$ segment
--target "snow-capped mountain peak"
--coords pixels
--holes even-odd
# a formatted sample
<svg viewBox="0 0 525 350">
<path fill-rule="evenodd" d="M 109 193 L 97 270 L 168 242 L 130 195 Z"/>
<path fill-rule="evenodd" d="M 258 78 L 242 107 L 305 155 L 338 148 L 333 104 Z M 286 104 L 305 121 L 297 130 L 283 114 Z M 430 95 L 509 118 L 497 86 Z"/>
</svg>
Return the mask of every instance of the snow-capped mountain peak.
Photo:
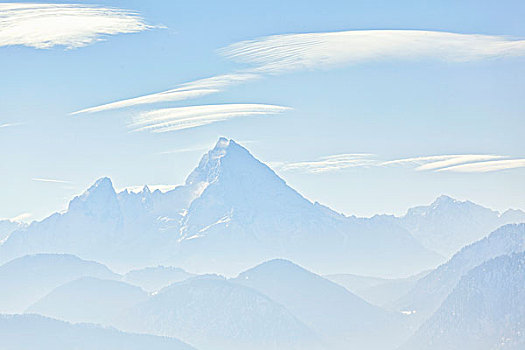
<svg viewBox="0 0 525 350">
<path fill-rule="evenodd" d="M 214 181 L 217 178 L 220 167 L 221 159 L 227 154 L 227 150 L 231 143 L 228 139 L 221 137 L 216 144 L 214 148 L 205 154 L 201 159 L 197 168 L 188 176 L 186 181 L 186 185 L 194 185 L 198 183 L 205 182 L 209 183 Z"/>
<path fill-rule="evenodd" d="M 115 192 L 111 179 L 108 177 L 103 177 L 99 179 L 81 196 L 84 197 L 84 198 L 88 196 L 95 195 L 101 193 L 111 193 Z"/>
<path fill-rule="evenodd" d="M 103 218 L 113 217 L 119 213 L 119 205 L 116 192 L 111 181 L 107 176 L 98 180 L 87 190 L 81 195 L 74 198 L 69 204 L 68 212 L 80 212 L 87 216 L 93 216 Z"/>
<path fill-rule="evenodd" d="M 392 220 L 346 218 L 320 205 L 315 205 L 292 188 L 270 168 L 233 140 L 221 138 L 212 149 L 203 156 L 195 170 L 189 175 L 185 184 L 167 192 L 151 191 L 146 185 L 141 192 L 121 192 L 117 195 L 109 178 L 100 179 L 83 194 L 72 200 L 66 213 L 57 215 L 36 224 L 26 231 L 12 234 L 1 247 L 0 261 L 30 253 L 47 252 L 71 253 L 103 262 L 116 269 L 142 268 L 149 265 L 160 264 L 176 265 L 195 272 L 219 272 L 225 274 L 233 274 L 264 261 L 279 257 L 290 259 L 308 268 L 313 267 L 325 273 L 351 272 L 365 274 L 404 274 L 430 268 L 441 262 L 441 257 L 421 246 L 408 232 Z M 405 263 L 409 256 L 411 264 Z"/>
<path fill-rule="evenodd" d="M 208 152 L 202 157 L 198 166 L 188 177 L 185 184 L 191 186 L 200 183 L 206 183 L 210 184 L 216 182 L 221 178 L 228 178 L 235 177 L 237 180 L 244 179 L 244 175 L 248 175 L 249 180 L 258 179 L 262 181 L 266 181 L 271 178 L 275 181 L 283 182 L 271 169 L 261 162 L 256 159 L 248 150 L 237 143 L 233 140 L 224 138 L 220 138 L 213 149 Z"/>
<path fill-rule="evenodd" d="M 457 200 L 447 195 L 443 194 L 436 198 L 437 199 L 433 202 L 436 203 L 440 203 L 453 202 L 457 202 Z"/>
<path fill-rule="evenodd" d="M 409 209 L 406 215 L 400 218 L 401 224 L 415 236 L 424 246 L 441 254 L 446 257 L 450 257 L 464 246 L 484 237 L 497 228 L 508 223 L 517 223 L 525 221 L 525 215 L 522 211 L 500 213 L 469 201 L 462 201 L 454 199 L 448 196 L 443 195 L 427 206 L 420 206 Z"/>
</svg>

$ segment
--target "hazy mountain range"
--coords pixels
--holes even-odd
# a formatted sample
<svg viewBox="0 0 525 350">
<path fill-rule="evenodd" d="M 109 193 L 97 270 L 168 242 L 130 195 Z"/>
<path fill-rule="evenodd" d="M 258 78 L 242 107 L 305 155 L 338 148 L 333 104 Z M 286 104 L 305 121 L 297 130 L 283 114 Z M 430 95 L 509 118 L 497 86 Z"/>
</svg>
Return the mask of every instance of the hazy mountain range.
<svg viewBox="0 0 525 350">
<path fill-rule="evenodd" d="M 421 350 L 462 349 L 469 350 L 509 349 L 516 350 L 525 348 L 525 290 L 524 286 L 525 272 L 525 252 L 516 254 L 499 256 L 484 263 L 470 271 L 462 277 L 457 285 L 430 319 L 422 325 L 418 331 L 402 349 Z"/>
<path fill-rule="evenodd" d="M 520 223 L 525 221 L 525 215 L 523 211 L 510 209 L 502 213 L 477 205 L 469 201 L 459 201 L 447 196 L 441 196 L 429 206 L 422 206 L 409 209 L 406 215 L 400 218 L 401 225 L 409 230 L 414 237 L 426 247 L 448 258 L 465 246 L 484 237 L 501 226 L 511 223 Z"/>
<path fill-rule="evenodd" d="M 389 279 L 349 274 L 338 274 L 324 276 L 328 279 L 344 287 L 353 293 L 359 296 L 365 300 L 375 305 L 386 307 L 390 307 L 391 304 L 403 296 L 414 287 L 418 280 L 419 280 L 431 271 L 424 271 L 424 272 L 404 278 L 393 278 Z"/>
<path fill-rule="evenodd" d="M 179 339 L 199 349 L 344 349 L 351 347 L 374 350 L 393 349 L 407 341 L 402 349 L 485 349 L 478 344 L 494 344 L 490 349 L 519 349 L 522 344 L 523 293 L 525 282 L 523 253 L 525 249 L 525 224 L 504 226 L 487 237 L 463 249 L 444 265 L 416 279 L 415 286 L 396 304 L 401 305 L 403 300 L 414 301 L 415 312 L 397 312 L 392 308 L 386 309 L 370 304 L 346 288 L 286 260 L 279 259 L 265 262 L 230 279 L 215 275 L 194 276 L 176 268 L 160 267 L 141 270 L 139 282 L 164 280 L 158 287 L 172 278 L 183 279 L 150 293 L 123 281 L 138 271 L 123 276 L 112 272 L 103 265 L 67 255 L 41 254 L 18 258 L 0 267 L 4 293 L 2 299 L 4 305 L 18 305 L 29 313 L 37 313 L 63 322 L 29 315 L 5 317 L 0 321 L 8 329 L 16 329 L 0 339 L 0 347 L 8 349 L 29 348 L 42 341 L 45 349 L 65 349 L 80 343 L 86 349 L 123 344 L 136 339 L 135 349 L 147 348 L 162 349 L 165 343 L 184 346 Z M 347 285 L 350 289 L 365 285 L 371 288 L 395 281 L 354 276 L 353 284 Z M 114 327 L 121 331 L 85 324 L 84 321 Z M 131 333 L 145 333 L 169 338 L 142 337 Z M 47 332 L 64 332 L 51 337 Z M 83 322 L 74 326 L 66 322 Z M 412 336 L 420 323 L 420 329 Z M 435 306 L 436 312 L 428 311 Z"/>
<path fill-rule="evenodd" d="M 465 247 L 451 258 L 448 262 L 440 266 L 419 280 L 407 294 L 396 301 L 395 305 L 398 309 L 406 311 L 415 312 L 418 318 L 425 318 L 432 314 L 441 304 L 455 287 L 461 278 L 473 268 L 493 258 L 503 255 L 508 255 L 525 251 L 525 224 L 507 225 L 500 228 L 492 233 L 487 237 L 470 245 Z"/>
<path fill-rule="evenodd" d="M 89 276 L 106 279 L 116 279 L 120 277 L 111 271 L 105 266 L 95 262 L 83 260 L 75 256 L 62 254 L 38 254 L 40 255 L 27 256 L 13 260 L 1 266 L 0 267 L 0 286 L 0 313 L 15 313 L 22 312 L 33 303 L 57 287 L 63 284 L 77 279 L 81 277 Z"/>
<path fill-rule="evenodd" d="M 124 333 L 115 329 L 88 324 L 72 324 L 36 315 L 0 315 L 0 345 L 3 350 L 68 350 L 72 349 L 93 350 L 113 350 L 117 349 L 138 350 L 154 349 L 159 350 L 190 350 L 194 348 L 176 339 L 149 335 Z"/>
<path fill-rule="evenodd" d="M 173 283 L 182 281 L 194 276 L 196 276 L 180 268 L 160 266 L 150 267 L 142 269 L 130 271 L 123 276 L 122 280 L 128 283 L 139 286 L 145 290 L 151 292 L 156 291 Z"/>
<path fill-rule="evenodd" d="M 370 304 L 343 287 L 296 265 L 289 261 L 280 259 L 266 262 L 244 272 L 234 279 L 235 282 L 254 289 L 268 296 L 284 306 L 318 334 L 322 334 L 329 349 L 346 349 L 349 343 L 358 348 L 390 348 L 406 336 L 404 324 L 405 320 L 402 314 L 389 312 Z"/>
<path fill-rule="evenodd" d="M 430 206 L 411 209 L 405 217 L 379 216 L 368 218 L 345 217 L 317 203 L 310 202 L 290 187 L 268 167 L 256 159 L 244 148 L 232 140 L 220 139 L 216 146 L 202 158 L 198 166 L 188 177 L 185 184 L 165 193 L 158 191 L 151 192 L 147 186 L 139 193 L 125 191 L 117 194 L 108 178 L 101 178 L 83 194 L 73 199 L 65 213 L 57 213 L 42 221 L 11 233 L 0 247 L 0 261 L 4 262 L 23 255 L 38 253 L 67 253 L 101 262 L 119 271 L 158 265 L 174 265 L 197 273 L 216 272 L 232 275 L 259 263 L 274 258 L 286 258 L 320 273 L 353 273 L 367 275 L 397 276 L 414 274 L 434 267 L 446 259 L 437 252 L 447 255 L 467 244 L 483 237 L 496 227 L 508 221 L 523 221 L 525 212 L 515 211 L 502 215 L 468 202 L 459 202 L 447 197 L 441 197 Z"/>
<path fill-rule="evenodd" d="M 462 202 L 443 195 L 428 206 L 412 208 L 402 217 L 379 215 L 369 218 L 345 216 L 304 198 L 246 150 L 232 140 L 221 139 L 203 158 L 184 184 L 168 192 L 150 191 L 146 185 L 141 192 L 116 192 L 109 178 L 103 178 L 70 202 L 67 210 L 26 226 L 8 221 L 1 224 L 0 267 L 0 309 L 0 319 L 0 349 L 191 349 L 304 349 L 308 350 L 357 348 L 365 350 L 468 349 L 519 349 L 523 346 L 525 223 L 525 214 L 517 209 L 501 214 L 467 201 Z"/>
<path fill-rule="evenodd" d="M 146 332 L 152 334 L 179 338 L 201 349 L 322 349 L 321 338 L 283 306 L 267 296 L 256 291 L 214 275 L 205 275 L 173 284 L 161 290 L 144 303 L 140 303 L 123 314 L 114 324 L 124 330 L 135 332 Z"/>
</svg>

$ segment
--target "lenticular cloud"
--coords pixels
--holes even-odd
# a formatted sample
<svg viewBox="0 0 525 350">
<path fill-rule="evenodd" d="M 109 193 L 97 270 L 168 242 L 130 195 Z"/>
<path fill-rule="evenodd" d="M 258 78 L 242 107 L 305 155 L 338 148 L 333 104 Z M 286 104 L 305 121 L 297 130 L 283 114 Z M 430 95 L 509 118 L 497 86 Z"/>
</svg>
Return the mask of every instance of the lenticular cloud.
<svg viewBox="0 0 525 350">
<path fill-rule="evenodd" d="M 102 39 L 106 35 L 114 35 L 122 33 L 133 33 L 143 31 L 153 27 L 146 24 L 142 18 L 135 12 L 120 9 L 74 4 L 40 4 L 18 3 L 5 3 L 0 5 L 0 46 L 21 45 L 41 49 L 47 49 L 56 46 L 63 46 L 70 49 L 86 46 Z"/>
<path fill-rule="evenodd" d="M 464 62 L 483 59 L 512 56 L 525 56 L 525 40 L 514 40 L 501 36 L 496 36 L 473 34 L 464 34 L 445 32 L 410 30 L 358 30 L 352 31 L 276 35 L 235 43 L 219 51 L 223 55 L 241 62 L 257 65 L 259 71 L 271 73 L 278 73 L 292 70 L 320 68 L 346 64 L 354 64 L 376 60 L 400 60 L 437 59 L 452 62 Z"/>
<path fill-rule="evenodd" d="M 259 115 L 279 114 L 291 108 L 281 106 L 258 104 L 224 104 L 222 105 L 203 105 L 183 107 L 159 109 L 145 112 L 136 117 L 130 127 L 135 131 L 143 131 L 148 130 L 157 133 L 193 128 L 234 118 Z"/>
</svg>

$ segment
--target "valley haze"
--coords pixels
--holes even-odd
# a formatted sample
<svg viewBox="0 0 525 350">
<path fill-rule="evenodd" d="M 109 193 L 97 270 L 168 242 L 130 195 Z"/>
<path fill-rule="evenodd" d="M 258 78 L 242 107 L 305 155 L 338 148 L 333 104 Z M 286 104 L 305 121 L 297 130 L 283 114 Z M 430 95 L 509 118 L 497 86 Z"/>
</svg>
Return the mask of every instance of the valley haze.
<svg viewBox="0 0 525 350">
<path fill-rule="evenodd" d="M 0 313 L 17 315 L 0 318 L 6 329 L 15 329 L 0 344 L 22 344 L 17 330 L 30 334 L 26 344 L 44 343 L 55 349 L 67 344 L 87 344 L 85 332 L 94 332 L 103 344 L 126 344 L 129 338 L 162 348 L 163 338 L 137 338 L 139 333 L 173 340 L 177 347 L 192 346 L 198 349 L 346 349 L 349 345 L 365 349 L 442 349 L 441 344 L 459 344 L 473 350 L 486 341 L 496 344 L 503 334 L 513 344 L 525 344 L 520 337 L 523 304 L 513 291 L 525 285 L 522 254 L 525 250 L 525 223 L 525 212 L 515 210 L 499 213 L 467 201 L 463 202 L 443 195 L 429 205 L 412 208 L 403 216 L 377 215 L 368 219 L 342 215 L 316 202 L 312 203 L 286 184 L 272 169 L 252 156 L 248 150 L 231 139 L 220 138 L 214 147 L 203 155 L 198 165 L 188 176 L 185 184 L 164 192 L 144 186 L 140 191 L 116 191 L 109 177 L 101 178 L 82 194 L 72 199 L 66 211 L 28 225 L 4 222 L 0 252 L 0 280 L 5 287 L 0 293 Z M 511 317 L 510 323 L 483 337 L 476 333 L 488 325 L 470 314 L 457 314 L 466 327 L 460 335 L 443 316 L 480 295 L 458 298 L 457 293 L 471 293 L 463 279 L 482 278 L 483 263 L 493 269 L 504 268 L 500 283 L 514 283 L 512 290 L 502 289 L 497 293 L 509 293 L 515 305 L 504 310 L 506 316 L 491 311 L 501 307 L 496 299 L 486 306 L 486 322 L 499 322 L 498 317 Z M 50 327 L 60 332 L 76 332 L 73 338 L 53 340 L 44 333 Z M 63 321 L 75 324 L 89 323 L 114 327 L 123 333 L 74 326 Z M 491 258 L 511 257 L 509 263 L 491 264 Z M 435 331 L 436 326 L 452 336 L 448 340 Z"/>
</svg>

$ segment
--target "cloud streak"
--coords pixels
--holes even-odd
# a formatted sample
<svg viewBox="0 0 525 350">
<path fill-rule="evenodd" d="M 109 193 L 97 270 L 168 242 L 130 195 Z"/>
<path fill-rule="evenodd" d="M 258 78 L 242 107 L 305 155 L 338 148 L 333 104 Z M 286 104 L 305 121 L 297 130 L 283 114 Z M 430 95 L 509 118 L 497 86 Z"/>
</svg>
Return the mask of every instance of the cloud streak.
<svg viewBox="0 0 525 350">
<path fill-rule="evenodd" d="M 163 155 L 172 154 L 188 153 L 193 152 L 203 152 L 208 150 L 209 149 L 209 145 L 202 145 L 200 146 L 181 148 L 171 150 L 159 152 L 159 154 Z"/>
<path fill-rule="evenodd" d="M 419 165 L 414 169 L 418 171 L 435 170 L 460 164 L 491 160 L 495 159 L 506 158 L 506 156 L 494 155 L 482 155 L 468 154 L 466 155 L 447 155 L 427 156 L 402 159 L 387 161 L 380 164 L 384 166 L 393 165 Z"/>
<path fill-rule="evenodd" d="M 425 59 L 435 59 L 450 62 L 465 62 L 484 59 L 499 58 L 525 55 L 525 40 L 512 40 L 506 37 L 474 34 L 461 34 L 446 32 L 407 30 L 357 30 L 336 32 L 274 35 L 253 40 L 244 41 L 227 46 L 219 51 L 222 55 L 240 62 L 255 65 L 258 72 L 275 73 L 282 73 L 288 71 L 306 69 L 327 68 L 340 65 L 355 64 L 372 61 L 387 60 L 400 60 L 411 61 Z"/>
<path fill-rule="evenodd" d="M 285 163 L 275 163 L 280 170 L 285 171 L 297 171 L 309 173 L 322 173 L 331 172 L 354 167 L 363 167 L 374 166 L 377 164 L 377 160 L 373 159 L 373 154 L 355 153 L 357 154 L 342 154 L 334 155 L 318 158 L 317 160 Z"/>
<path fill-rule="evenodd" d="M 407 60 L 436 59 L 451 62 L 464 62 L 483 59 L 508 57 L 525 55 L 525 40 L 513 40 L 506 37 L 472 34 L 461 34 L 445 32 L 406 30 L 357 30 L 337 32 L 274 35 L 253 40 L 235 43 L 219 50 L 219 54 L 236 61 L 252 65 L 252 67 L 229 74 L 219 75 L 186 83 L 166 91 L 118 101 L 80 110 L 71 114 L 91 113 L 156 103 L 186 100 L 220 92 L 230 86 L 254 80 L 266 74 L 274 74 L 303 69 L 330 68 L 334 66 L 384 60 Z"/>
<path fill-rule="evenodd" d="M 0 124 L 0 129 L 5 128 L 16 126 L 22 125 L 22 123 L 3 123 L 5 124 Z"/>
<path fill-rule="evenodd" d="M 71 184 L 71 182 L 69 181 L 53 179 L 43 178 L 32 178 L 33 181 L 49 183 L 64 184 Z"/>
<path fill-rule="evenodd" d="M 510 169 L 521 168 L 525 168 L 525 159 L 508 159 L 506 160 L 499 160 L 473 163 L 457 165 L 439 169 L 436 171 L 445 172 L 450 172 L 473 173 L 481 173 L 497 171 Z"/>
<path fill-rule="evenodd" d="M 70 49 L 82 47 L 102 40 L 107 35 L 114 35 L 124 33 L 134 33 L 153 28 L 149 25 L 135 12 L 126 10 L 78 4 L 58 4 L 48 3 L 44 4 L 24 3 L 2 3 L 0 7 L 0 46 L 22 45 L 38 49 L 48 49 L 58 45 Z"/>
<path fill-rule="evenodd" d="M 319 173 L 332 172 L 354 167 L 379 167 L 400 166 L 418 171 L 445 172 L 481 173 L 512 169 L 525 167 L 525 159 L 504 159 L 510 156 L 496 155 L 470 154 L 458 155 L 442 155 L 424 156 L 383 161 L 376 158 L 373 154 L 360 153 L 358 154 L 342 154 L 323 157 L 316 160 L 309 161 L 282 163 L 277 162 L 273 163 L 273 166 L 283 171 L 298 171 L 308 173 Z"/>
<path fill-rule="evenodd" d="M 279 114 L 291 108 L 281 106 L 258 104 L 223 104 L 221 105 L 204 105 L 161 109 L 140 113 L 129 126 L 134 131 L 150 131 L 155 133 L 159 133 L 179 130 L 193 128 L 227 120 L 234 118 L 258 115 L 262 115 Z"/>
<path fill-rule="evenodd" d="M 98 112 L 143 105 L 165 102 L 185 100 L 200 97 L 214 93 L 220 92 L 224 88 L 250 80 L 256 79 L 258 75 L 246 72 L 244 73 L 236 73 L 220 75 L 182 84 L 173 89 L 161 92 L 142 96 L 118 101 L 89 108 L 84 109 L 71 113 L 73 115 Z"/>
</svg>

